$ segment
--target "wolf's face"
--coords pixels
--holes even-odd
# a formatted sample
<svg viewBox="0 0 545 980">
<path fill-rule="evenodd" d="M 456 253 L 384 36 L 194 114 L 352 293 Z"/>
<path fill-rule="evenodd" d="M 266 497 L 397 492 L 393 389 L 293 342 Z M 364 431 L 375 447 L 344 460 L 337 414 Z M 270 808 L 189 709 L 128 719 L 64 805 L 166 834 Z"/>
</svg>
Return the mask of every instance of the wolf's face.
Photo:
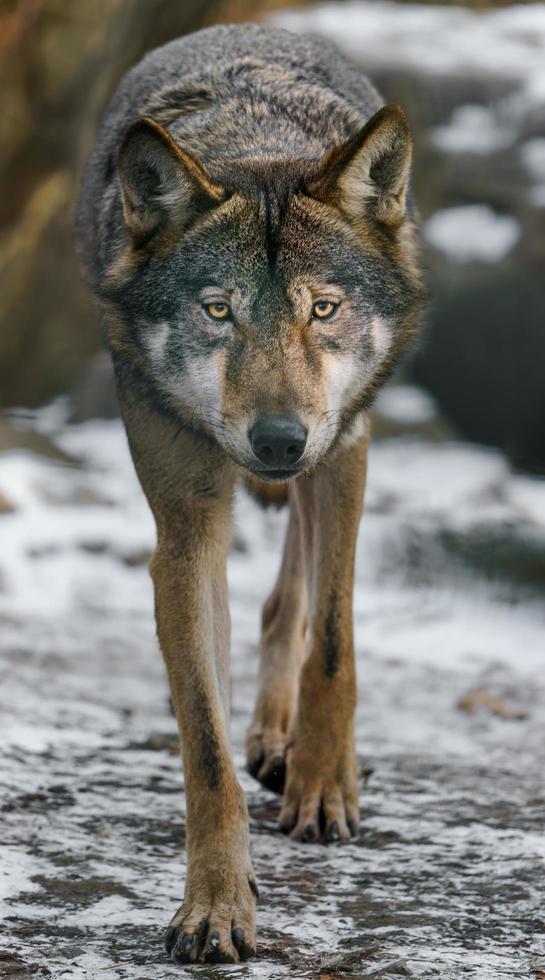
<svg viewBox="0 0 545 980">
<path fill-rule="evenodd" d="M 217 440 L 231 458 L 263 479 L 284 480 L 318 463 L 336 441 L 356 432 L 358 416 L 369 404 L 411 331 L 420 299 L 410 224 L 404 214 L 411 145 L 401 110 L 382 110 L 351 143 L 320 161 L 307 161 L 299 167 L 257 162 L 233 178 L 212 179 L 162 128 L 148 119 L 134 125 L 128 133 L 120 157 L 125 216 L 132 243 L 114 273 L 122 281 L 121 304 L 143 363 L 157 390 L 182 419 Z"/>
</svg>

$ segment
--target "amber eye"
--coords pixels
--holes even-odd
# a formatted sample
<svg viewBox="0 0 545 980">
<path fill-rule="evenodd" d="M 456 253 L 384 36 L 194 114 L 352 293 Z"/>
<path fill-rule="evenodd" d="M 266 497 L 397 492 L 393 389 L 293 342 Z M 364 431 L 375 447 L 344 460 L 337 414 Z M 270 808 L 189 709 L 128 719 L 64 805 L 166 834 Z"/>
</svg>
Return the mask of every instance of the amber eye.
<svg viewBox="0 0 545 980">
<path fill-rule="evenodd" d="M 337 311 L 340 304 L 327 300 L 320 300 L 315 302 L 312 309 L 312 317 L 314 318 L 323 320 L 332 318 Z"/>
<path fill-rule="evenodd" d="M 214 303 L 204 304 L 204 308 L 207 314 L 214 320 L 228 320 L 232 318 L 232 312 L 230 307 L 227 303 L 221 302 L 212 302 Z"/>
</svg>

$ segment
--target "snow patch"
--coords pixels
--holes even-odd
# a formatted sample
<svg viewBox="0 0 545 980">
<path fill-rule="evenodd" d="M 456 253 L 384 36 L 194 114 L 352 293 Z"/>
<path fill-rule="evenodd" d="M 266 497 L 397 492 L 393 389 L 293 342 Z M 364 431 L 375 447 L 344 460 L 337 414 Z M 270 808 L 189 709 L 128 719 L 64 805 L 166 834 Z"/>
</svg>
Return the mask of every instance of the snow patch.
<svg viewBox="0 0 545 980">
<path fill-rule="evenodd" d="M 436 127 L 431 133 L 432 142 L 443 151 L 454 153 L 470 153 L 482 155 L 487 155 L 510 144 L 514 138 L 515 134 L 512 128 L 499 123 L 491 109 L 481 105 L 463 105 L 455 108 L 448 123 L 443 126 Z"/>
<path fill-rule="evenodd" d="M 413 3 L 371 2 L 352 0 L 345 3 L 328 3 L 308 9 L 284 10 L 269 15 L 270 20 L 295 32 L 316 32 L 334 41 L 342 50 L 371 74 L 380 67 L 396 65 L 399 71 L 410 70 L 425 74 L 459 78 L 467 74 L 511 80 L 514 90 L 524 96 L 525 102 L 540 107 L 545 96 L 545 4 L 526 4 L 493 11 L 474 11 L 456 6 L 438 6 Z"/>
<path fill-rule="evenodd" d="M 465 264 L 474 261 L 493 264 L 502 261 L 514 247 L 520 238 L 521 230 L 519 222 L 511 216 L 498 214 L 486 205 L 468 205 L 441 210 L 434 213 L 424 225 L 424 236 L 434 248 L 445 253 L 453 263 Z"/>
<path fill-rule="evenodd" d="M 437 408 L 434 399 L 424 390 L 411 385 L 398 384 L 389 386 L 381 390 L 376 400 L 375 406 L 379 414 L 389 420 L 412 425 L 420 425 L 430 421 L 437 417 Z"/>
</svg>

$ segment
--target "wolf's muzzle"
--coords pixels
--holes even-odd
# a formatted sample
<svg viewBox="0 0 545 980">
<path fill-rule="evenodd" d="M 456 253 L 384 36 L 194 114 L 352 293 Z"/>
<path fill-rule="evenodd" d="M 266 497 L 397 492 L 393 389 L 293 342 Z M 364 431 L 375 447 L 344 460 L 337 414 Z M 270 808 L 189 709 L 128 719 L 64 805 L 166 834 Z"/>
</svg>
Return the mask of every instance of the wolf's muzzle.
<svg viewBox="0 0 545 980">
<path fill-rule="evenodd" d="M 284 470 L 288 471 L 295 469 L 304 452 L 307 439 L 307 431 L 297 417 L 293 415 L 265 415 L 259 417 L 253 426 L 249 431 L 248 436 L 252 450 L 255 456 L 266 470 Z"/>
</svg>

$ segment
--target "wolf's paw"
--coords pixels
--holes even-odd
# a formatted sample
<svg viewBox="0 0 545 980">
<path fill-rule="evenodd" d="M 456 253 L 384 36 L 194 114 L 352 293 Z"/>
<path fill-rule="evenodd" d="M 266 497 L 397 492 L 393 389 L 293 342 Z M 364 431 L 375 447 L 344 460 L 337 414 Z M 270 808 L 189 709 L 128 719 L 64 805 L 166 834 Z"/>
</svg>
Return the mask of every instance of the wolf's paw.
<svg viewBox="0 0 545 980">
<path fill-rule="evenodd" d="M 216 900 L 199 900 L 197 896 L 191 901 L 183 904 L 173 918 L 167 930 L 165 941 L 167 953 L 175 963 L 182 964 L 202 962 L 215 963 L 235 963 L 246 960 L 255 955 L 255 899 L 257 895 L 257 887 L 252 876 L 241 877 L 225 890 L 229 893 Z"/>
<path fill-rule="evenodd" d="M 305 761 L 305 753 L 298 753 L 297 745 L 288 753 L 287 776 L 282 808 L 279 820 L 280 829 L 294 839 L 305 843 L 345 841 L 357 836 L 360 822 L 358 804 L 356 771 L 352 752 L 348 752 L 338 765 L 332 768 L 321 760 L 318 753 L 314 754 L 311 762 Z"/>
<path fill-rule="evenodd" d="M 281 794 L 284 787 L 286 775 L 286 755 L 288 740 L 288 736 L 278 728 L 262 728 L 258 725 L 254 725 L 248 735 L 246 744 L 248 772 L 264 786 L 275 793 Z"/>
</svg>

